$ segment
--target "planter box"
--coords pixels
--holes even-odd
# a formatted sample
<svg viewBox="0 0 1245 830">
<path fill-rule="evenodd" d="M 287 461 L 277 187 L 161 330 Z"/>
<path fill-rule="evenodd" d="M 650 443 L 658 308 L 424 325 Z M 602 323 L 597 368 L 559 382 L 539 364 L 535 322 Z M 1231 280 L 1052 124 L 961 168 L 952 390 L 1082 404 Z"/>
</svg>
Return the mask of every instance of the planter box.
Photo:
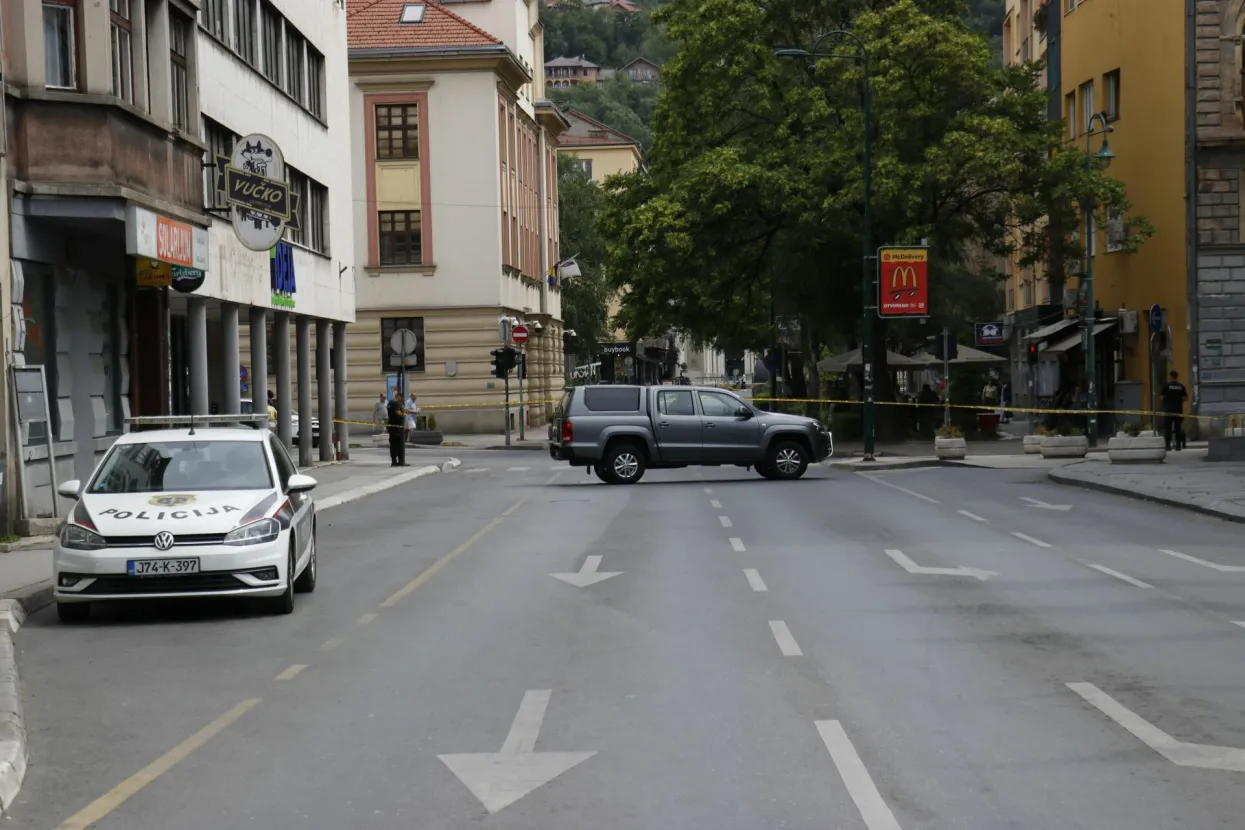
<svg viewBox="0 0 1245 830">
<path fill-rule="evenodd" d="M 1082 458 L 1087 455 L 1089 446 L 1087 436 L 1043 436 L 1040 445 L 1040 452 L 1043 458 Z"/>
<path fill-rule="evenodd" d="M 1221 437 L 1209 439 L 1207 460 L 1212 462 L 1229 461 L 1245 461 L 1245 437 Z"/>
<path fill-rule="evenodd" d="M 940 459 L 947 459 L 951 460 L 962 459 L 966 457 L 967 449 L 966 439 L 962 438 L 953 438 L 935 437 L 935 454 Z"/>
<path fill-rule="evenodd" d="M 1148 435 L 1133 437 L 1124 435 L 1111 438 L 1108 443 L 1108 456 L 1111 463 L 1162 462 L 1166 454 L 1165 441 L 1163 437 Z"/>
<path fill-rule="evenodd" d="M 1023 451 L 1027 454 L 1039 454 L 1041 447 L 1041 442 L 1044 436 L 1038 435 L 1027 435 L 1023 437 Z"/>
<path fill-rule="evenodd" d="M 408 444 L 413 445 L 440 445 L 443 441 L 443 436 L 441 432 L 433 430 L 421 429 L 410 432 L 408 440 Z"/>
</svg>

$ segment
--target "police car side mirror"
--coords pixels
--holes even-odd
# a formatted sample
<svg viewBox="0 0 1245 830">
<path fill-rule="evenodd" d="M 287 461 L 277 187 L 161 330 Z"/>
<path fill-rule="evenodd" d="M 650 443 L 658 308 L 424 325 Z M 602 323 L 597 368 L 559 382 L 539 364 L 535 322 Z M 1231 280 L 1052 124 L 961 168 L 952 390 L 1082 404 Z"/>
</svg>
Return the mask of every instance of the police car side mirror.
<svg viewBox="0 0 1245 830">
<path fill-rule="evenodd" d="M 309 491 L 313 489 L 317 486 L 317 480 L 309 476 L 298 474 L 294 474 L 288 479 L 287 488 L 287 492 L 292 493 Z"/>
<path fill-rule="evenodd" d="M 58 485 L 57 491 L 60 496 L 69 499 L 79 499 L 81 488 L 81 481 L 76 479 L 62 482 Z"/>
</svg>

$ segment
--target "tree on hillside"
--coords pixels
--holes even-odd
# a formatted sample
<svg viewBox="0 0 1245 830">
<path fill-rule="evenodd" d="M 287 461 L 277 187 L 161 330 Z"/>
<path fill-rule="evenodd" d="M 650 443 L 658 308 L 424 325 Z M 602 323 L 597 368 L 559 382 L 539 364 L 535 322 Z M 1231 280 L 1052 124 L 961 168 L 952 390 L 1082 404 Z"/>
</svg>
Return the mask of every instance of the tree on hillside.
<svg viewBox="0 0 1245 830">
<path fill-rule="evenodd" d="M 997 255 L 1018 244 L 1027 260 L 1052 259 L 1056 266 L 1074 251 L 1072 239 L 1050 243 L 1033 223 L 1046 214 L 1057 227 L 1075 227 L 1076 204 L 1086 198 L 1123 216 L 1130 209 L 1121 185 L 1085 163 L 1084 155 L 1062 146 L 1058 126 L 1046 120 L 1046 93 L 1038 88 L 1036 67 L 997 67 L 985 38 L 966 25 L 962 0 L 751 0 L 675 0 L 657 14 L 680 51 L 665 68 L 647 174 L 611 180 L 600 225 L 608 244 L 607 272 L 629 283 L 620 316 L 632 337 L 661 332 L 672 326 L 722 346 L 761 348 L 771 344 L 770 313 L 798 317 L 806 355 L 858 344 L 860 335 L 863 166 L 862 70 L 855 60 L 822 59 L 810 70 L 803 61 L 776 59 L 775 48 L 812 45 L 815 33 L 849 26 L 870 52 L 873 102 L 875 245 L 929 242 L 932 249 L 932 326 L 908 322 L 877 325 L 878 376 L 885 383 L 883 341 L 915 339 L 945 325 L 962 326 L 964 309 L 985 295 L 962 281 L 976 279 L 964 265 L 964 251 L 974 243 Z M 1139 245 L 1150 226 L 1134 217 L 1129 246 Z M 824 42 L 824 51 L 852 52 L 851 44 Z"/>
<path fill-rule="evenodd" d="M 563 88 L 548 88 L 547 93 L 551 99 L 563 107 L 577 109 L 590 117 L 633 138 L 646 150 L 652 141 L 652 119 L 659 95 L 657 88 L 632 82 L 627 76 L 617 75 L 600 86 L 585 85 Z"/>
<path fill-rule="evenodd" d="M 584 6 L 579 0 L 562 0 L 557 5 L 542 9 L 541 20 L 544 27 L 545 58 L 582 56 L 606 68 L 618 68 L 638 57 L 644 56 L 660 65 L 673 56 L 674 48 L 661 29 L 653 25 L 649 11 L 629 12 L 616 9 L 595 9 Z"/>
<path fill-rule="evenodd" d="M 558 155 L 560 248 L 564 256 L 576 256 L 583 275 L 566 280 L 562 287 L 562 309 L 566 329 L 575 331 L 575 336 L 567 336 L 565 348 L 568 353 L 585 356 L 592 354 L 596 344 L 609 339 L 607 303 L 611 292 L 604 277 L 605 243 L 593 221 L 602 208 L 603 194 L 599 186 L 592 182 L 574 158 L 567 155 Z"/>
</svg>

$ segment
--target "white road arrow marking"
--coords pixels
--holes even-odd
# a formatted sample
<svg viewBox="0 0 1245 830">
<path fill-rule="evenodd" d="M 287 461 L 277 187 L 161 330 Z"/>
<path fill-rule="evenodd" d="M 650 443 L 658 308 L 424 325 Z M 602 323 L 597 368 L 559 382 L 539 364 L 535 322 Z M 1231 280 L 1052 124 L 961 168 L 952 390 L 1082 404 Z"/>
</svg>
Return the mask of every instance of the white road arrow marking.
<svg viewBox="0 0 1245 830">
<path fill-rule="evenodd" d="M 1019 497 L 1023 501 L 1028 502 L 1030 506 L 1037 508 L 1066 512 L 1072 509 L 1072 505 L 1058 505 L 1045 502 L 1034 498 L 1026 497 Z"/>
<path fill-rule="evenodd" d="M 1228 771 L 1245 772 L 1245 749 L 1190 743 L 1179 741 L 1148 722 L 1090 683 L 1067 683 L 1070 689 L 1172 763 L 1181 766 Z"/>
<path fill-rule="evenodd" d="M 490 813 L 496 813 L 596 754 L 596 752 L 538 752 L 534 750 L 552 690 L 528 690 L 524 697 L 500 753 L 443 754 L 438 756 Z"/>
<path fill-rule="evenodd" d="M 550 575 L 555 578 L 574 586 L 582 588 L 590 586 L 621 574 L 623 572 L 597 572 L 602 560 L 602 555 L 587 556 L 581 570 L 577 573 L 555 573 Z"/>
<path fill-rule="evenodd" d="M 1159 552 L 1196 564 L 1225 573 L 1245 573 L 1245 566 L 1241 566 L 1223 565 L 1205 560 L 1173 550 L 1161 549 Z"/>
<path fill-rule="evenodd" d="M 960 576 L 972 577 L 984 582 L 991 576 L 998 576 L 998 572 L 965 567 L 945 568 L 920 566 L 900 551 L 887 549 L 885 553 L 898 564 L 910 573 L 921 575 Z"/>
</svg>

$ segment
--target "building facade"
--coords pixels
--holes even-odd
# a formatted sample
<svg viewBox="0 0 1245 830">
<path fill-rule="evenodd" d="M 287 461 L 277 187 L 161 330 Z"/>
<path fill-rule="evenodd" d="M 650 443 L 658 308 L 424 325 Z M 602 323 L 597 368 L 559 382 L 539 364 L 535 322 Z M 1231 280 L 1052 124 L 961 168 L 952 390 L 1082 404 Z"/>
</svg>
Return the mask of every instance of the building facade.
<svg viewBox="0 0 1245 830">
<path fill-rule="evenodd" d="M 9 171 L 10 298 L 16 313 L 11 345 L 14 364 L 43 366 L 52 421 L 22 424 L 22 458 L 26 470 L 21 511 L 27 517 L 49 516 L 53 508 L 46 443 L 49 432 L 59 479 L 85 478 L 131 415 L 238 410 L 244 369 L 237 320 L 274 307 L 269 252 L 232 253 L 223 223 L 213 219 L 216 183 L 204 113 L 242 134 L 273 131 L 293 163 L 305 163 L 298 139 L 311 125 L 281 129 L 291 95 L 277 82 L 252 78 L 213 44 L 252 34 L 253 64 L 280 62 L 280 71 L 322 91 L 326 121 L 345 101 L 345 76 L 339 71 L 336 90 L 325 71 L 330 54 L 344 52 L 344 11 L 329 2 L 251 2 L 247 0 L 6 0 L 2 7 L 6 63 L 5 108 Z M 335 290 L 322 298 L 314 265 L 305 265 L 297 302 L 319 320 L 346 323 L 354 314 L 351 294 Z M 326 58 L 312 75 L 307 74 L 309 48 Z"/>
<path fill-rule="evenodd" d="M 559 153 L 574 157 L 591 180 L 599 184 L 611 175 L 633 172 L 643 167 L 643 156 L 638 142 L 630 137 L 601 123 L 574 109 L 568 109 L 563 112 L 570 126 L 560 136 Z"/>
<path fill-rule="evenodd" d="M 544 73 L 546 80 L 546 86 L 554 88 L 565 88 L 582 85 L 599 85 L 601 78 L 601 67 L 582 56 L 577 57 L 559 57 L 545 62 Z"/>
<path fill-rule="evenodd" d="M 1243 80 L 1242 39 L 1245 34 L 1245 9 L 1241 0 L 1187 0 L 1188 76 L 1195 95 L 1189 102 L 1189 144 L 1195 148 L 1193 169 L 1189 170 L 1190 188 L 1197 197 L 1188 201 L 1191 238 L 1189 271 L 1195 276 L 1190 282 L 1189 301 L 1197 309 L 1190 321 L 1190 342 L 1194 344 L 1193 405 L 1203 416 L 1245 414 L 1245 211 L 1242 204 L 1242 172 L 1245 168 L 1245 127 L 1242 110 Z"/>
<path fill-rule="evenodd" d="M 356 261 L 362 264 L 358 288 L 358 322 L 350 337 L 351 409 L 369 418 L 374 401 L 397 383 L 401 357 L 390 347 L 393 332 L 406 328 L 416 333 L 418 345 L 404 372 L 424 409 L 444 432 L 499 432 L 503 427 L 503 381 L 491 375 L 490 352 L 500 346 L 498 319 L 509 316 L 528 323 L 526 400 L 542 402 L 527 408 L 529 425 L 543 424 L 563 386 L 563 330 L 558 266 L 557 141 L 567 121 L 544 97 L 543 37 L 536 4 L 505 0 L 447 6 L 391 0 L 352 0 L 349 6 L 351 117 L 355 132 L 352 160 L 355 182 Z"/>
</svg>

